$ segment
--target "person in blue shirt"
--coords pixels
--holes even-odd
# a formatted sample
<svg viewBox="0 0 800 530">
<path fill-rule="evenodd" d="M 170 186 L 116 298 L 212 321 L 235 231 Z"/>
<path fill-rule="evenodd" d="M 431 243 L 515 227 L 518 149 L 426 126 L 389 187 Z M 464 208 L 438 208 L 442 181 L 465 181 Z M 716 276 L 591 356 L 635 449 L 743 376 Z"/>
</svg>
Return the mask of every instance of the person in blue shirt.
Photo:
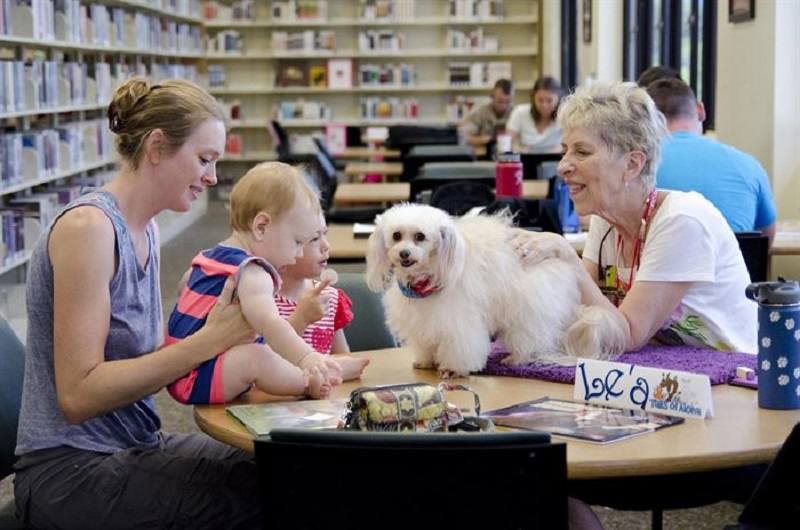
<svg viewBox="0 0 800 530">
<path fill-rule="evenodd" d="M 656 178 L 659 188 L 683 191 L 697 191 L 718 208 L 734 232 L 759 231 L 768 236 L 771 246 L 775 236 L 777 212 L 767 175 L 760 163 L 752 156 L 702 134 L 702 123 L 705 118 L 705 110 L 702 102 L 698 102 L 691 88 L 680 79 L 672 78 L 662 78 L 647 85 L 646 89 L 660 111 L 665 115 L 671 136 L 663 145 L 662 159 L 657 169 Z"/>
</svg>

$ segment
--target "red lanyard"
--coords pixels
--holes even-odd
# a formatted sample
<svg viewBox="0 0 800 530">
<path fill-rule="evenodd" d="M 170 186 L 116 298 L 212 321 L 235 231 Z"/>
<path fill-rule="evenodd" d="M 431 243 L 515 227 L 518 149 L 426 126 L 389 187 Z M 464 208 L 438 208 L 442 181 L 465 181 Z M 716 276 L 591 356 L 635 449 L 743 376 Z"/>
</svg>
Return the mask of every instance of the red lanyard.
<svg viewBox="0 0 800 530">
<path fill-rule="evenodd" d="M 641 252 L 650 218 L 657 202 L 658 189 L 653 189 L 646 203 L 640 226 L 639 232 L 635 241 L 631 262 L 629 280 L 627 284 L 621 284 L 619 278 L 619 273 L 620 269 L 616 265 L 615 286 L 618 293 L 621 287 L 625 293 L 632 287 L 633 282 L 634 272 L 640 261 Z M 620 234 L 617 235 L 617 246 L 615 260 L 621 255 L 622 247 L 622 238 Z"/>
</svg>

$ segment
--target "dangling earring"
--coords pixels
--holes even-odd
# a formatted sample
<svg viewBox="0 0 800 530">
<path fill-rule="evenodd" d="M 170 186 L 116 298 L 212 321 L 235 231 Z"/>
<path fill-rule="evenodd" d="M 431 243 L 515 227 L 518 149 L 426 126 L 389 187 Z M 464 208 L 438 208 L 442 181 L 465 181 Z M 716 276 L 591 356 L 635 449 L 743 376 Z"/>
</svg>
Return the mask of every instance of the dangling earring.
<svg viewBox="0 0 800 530">
<path fill-rule="evenodd" d="M 625 191 L 627 194 L 629 187 L 629 182 L 628 180 L 624 180 L 624 185 Z"/>
</svg>

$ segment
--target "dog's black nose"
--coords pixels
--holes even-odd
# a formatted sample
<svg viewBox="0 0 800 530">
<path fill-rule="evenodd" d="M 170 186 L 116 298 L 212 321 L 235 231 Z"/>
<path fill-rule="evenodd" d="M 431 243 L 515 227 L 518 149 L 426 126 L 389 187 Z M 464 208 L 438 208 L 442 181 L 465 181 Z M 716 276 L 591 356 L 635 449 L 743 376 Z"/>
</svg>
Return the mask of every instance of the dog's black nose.
<svg viewBox="0 0 800 530">
<path fill-rule="evenodd" d="M 401 259 L 408 259 L 410 256 L 410 251 L 406 249 L 407 250 L 404 250 L 400 251 L 399 255 Z"/>
</svg>

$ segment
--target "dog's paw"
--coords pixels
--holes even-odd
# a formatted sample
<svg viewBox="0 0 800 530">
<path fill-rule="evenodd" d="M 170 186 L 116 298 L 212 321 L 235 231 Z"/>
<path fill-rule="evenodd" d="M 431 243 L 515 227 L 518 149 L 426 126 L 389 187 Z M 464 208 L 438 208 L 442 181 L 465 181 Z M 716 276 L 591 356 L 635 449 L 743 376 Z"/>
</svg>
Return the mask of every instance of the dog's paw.
<svg viewBox="0 0 800 530">
<path fill-rule="evenodd" d="M 432 362 L 414 361 L 413 364 L 413 368 L 416 369 L 422 369 L 426 370 L 435 369 L 439 366 L 437 364 Z"/>
<path fill-rule="evenodd" d="M 441 367 L 438 371 L 440 379 L 449 379 L 467 377 L 469 376 L 469 373 L 461 373 L 453 370 L 443 369 Z"/>
<path fill-rule="evenodd" d="M 516 354 L 511 353 L 502 359 L 500 361 L 501 364 L 507 365 L 511 365 L 520 364 L 521 360 L 520 356 Z"/>
</svg>

